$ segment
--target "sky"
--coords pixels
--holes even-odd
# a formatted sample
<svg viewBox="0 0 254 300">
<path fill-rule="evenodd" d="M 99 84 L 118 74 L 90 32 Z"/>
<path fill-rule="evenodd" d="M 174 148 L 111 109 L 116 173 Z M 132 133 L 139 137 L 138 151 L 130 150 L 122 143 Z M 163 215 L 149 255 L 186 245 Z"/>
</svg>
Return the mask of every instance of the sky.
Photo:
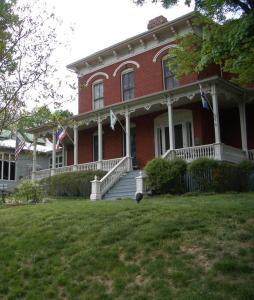
<svg viewBox="0 0 254 300">
<path fill-rule="evenodd" d="M 53 10 L 57 17 L 62 20 L 61 26 L 58 30 L 59 39 L 69 44 L 69 47 L 60 47 L 55 51 L 52 62 L 57 61 L 60 77 L 71 76 L 70 79 L 76 81 L 76 76 L 66 69 L 66 65 L 83 58 L 95 52 L 138 34 L 147 30 L 147 25 L 149 20 L 160 15 L 165 16 L 168 20 L 172 20 L 193 10 L 185 6 L 182 0 L 182 4 L 169 9 L 164 9 L 160 3 L 154 4 L 149 1 L 142 6 L 137 6 L 130 0 L 74 0 L 70 1 L 56 0 L 45 0 L 49 10 Z M 73 103 L 65 103 L 63 109 L 68 109 L 77 115 L 78 104 L 76 99 Z M 67 98 L 71 92 L 77 98 L 75 92 L 66 88 L 65 93 Z M 72 32 L 69 28 L 73 28 Z"/>
</svg>

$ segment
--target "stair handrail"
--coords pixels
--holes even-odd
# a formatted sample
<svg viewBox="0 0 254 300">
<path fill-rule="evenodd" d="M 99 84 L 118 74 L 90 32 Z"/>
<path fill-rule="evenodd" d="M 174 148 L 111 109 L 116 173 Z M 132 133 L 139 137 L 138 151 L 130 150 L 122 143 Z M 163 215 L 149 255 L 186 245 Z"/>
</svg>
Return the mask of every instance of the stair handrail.
<svg viewBox="0 0 254 300">
<path fill-rule="evenodd" d="M 131 158 L 126 156 L 121 159 L 101 180 L 98 180 L 96 176 L 92 182 L 91 180 L 92 186 L 92 192 L 90 196 L 91 201 L 92 200 L 97 200 L 102 199 L 103 195 L 114 185 L 123 174 L 130 171 L 131 169 L 131 164 L 132 160 Z"/>
</svg>

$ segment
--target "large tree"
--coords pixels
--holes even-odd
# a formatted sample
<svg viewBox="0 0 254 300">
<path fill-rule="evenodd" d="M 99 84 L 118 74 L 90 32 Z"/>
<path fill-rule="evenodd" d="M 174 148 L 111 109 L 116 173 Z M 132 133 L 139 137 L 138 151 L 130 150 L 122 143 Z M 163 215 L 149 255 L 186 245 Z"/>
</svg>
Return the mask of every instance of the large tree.
<svg viewBox="0 0 254 300">
<path fill-rule="evenodd" d="M 33 108 L 31 112 L 27 112 L 27 114 L 20 119 L 17 124 L 18 129 L 22 131 L 25 131 L 30 128 L 44 125 L 46 123 L 51 122 L 57 125 L 61 125 L 61 126 L 66 124 L 66 122 L 70 123 L 69 118 L 74 115 L 69 110 L 65 110 L 59 109 L 54 111 L 50 111 L 50 109 L 46 106 L 39 106 L 41 107 L 37 107 Z"/>
<path fill-rule="evenodd" d="M 58 22 L 53 13 L 48 13 L 45 6 L 39 1 L 33 1 L 29 2 L 12 0 L 0 0 L 0 131 L 5 128 L 14 123 L 24 115 L 37 102 L 41 104 L 57 102 L 61 96 L 54 87 L 55 83 L 52 79 L 52 75 L 56 70 L 55 65 L 49 61 L 54 50 L 59 44 L 57 40 L 56 30 Z"/>
<path fill-rule="evenodd" d="M 235 0 L 209 0 L 205 1 L 199 0 L 192 1 L 186 0 L 184 4 L 189 5 L 194 4 L 195 8 L 197 12 L 196 25 L 200 25 L 203 29 L 202 34 L 190 33 L 177 39 L 178 47 L 169 52 L 169 66 L 174 69 L 177 77 L 194 72 L 199 72 L 203 70 L 211 64 L 216 64 L 220 66 L 222 72 L 228 72 L 232 74 L 232 80 L 243 85 L 253 83 L 254 73 L 253 63 L 254 61 L 254 0 L 243 1 Z M 155 3 L 160 2 L 166 9 L 175 5 L 182 1 L 176 0 L 150 0 Z M 146 1 L 142 0 L 133 2 L 141 5 Z"/>
</svg>

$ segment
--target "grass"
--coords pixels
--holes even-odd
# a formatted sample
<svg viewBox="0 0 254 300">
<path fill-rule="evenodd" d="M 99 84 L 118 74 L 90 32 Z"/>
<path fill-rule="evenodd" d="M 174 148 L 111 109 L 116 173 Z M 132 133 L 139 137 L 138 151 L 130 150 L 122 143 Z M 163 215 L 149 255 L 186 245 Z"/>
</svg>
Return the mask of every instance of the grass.
<svg viewBox="0 0 254 300">
<path fill-rule="evenodd" d="M 254 193 L 230 194 L 193 197 L 161 197 L 150 199 L 145 199 L 138 205 L 131 200 L 99 202 L 80 201 L 56 201 L 52 203 L 11 207 L 1 207 L 0 212 L 0 299 L 106 299 L 207 299 L 254 299 Z"/>
</svg>

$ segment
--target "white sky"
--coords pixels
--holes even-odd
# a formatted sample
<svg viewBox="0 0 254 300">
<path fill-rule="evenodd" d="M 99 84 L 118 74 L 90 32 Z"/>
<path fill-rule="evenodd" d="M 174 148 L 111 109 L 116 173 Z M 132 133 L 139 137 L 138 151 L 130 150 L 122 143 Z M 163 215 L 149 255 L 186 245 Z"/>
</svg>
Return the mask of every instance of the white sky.
<svg viewBox="0 0 254 300">
<path fill-rule="evenodd" d="M 147 30 L 147 25 L 149 20 L 157 16 L 161 15 L 165 16 L 168 20 L 174 19 L 193 10 L 184 5 L 184 0 L 181 5 L 168 9 L 164 9 L 160 3 L 156 4 L 152 4 L 150 0 L 144 5 L 140 7 L 135 5 L 131 0 L 74 0 L 70 1 L 58 0 L 45 0 L 50 10 L 54 6 L 54 11 L 57 17 L 61 19 L 63 23 L 59 32 L 59 37 L 63 42 L 69 41 L 69 50 L 65 47 L 60 47 L 56 50 L 54 58 L 58 60 L 60 74 L 64 77 L 71 72 L 66 69 L 66 65 L 85 57 L 95 52 L 138 34 Z M 65 104 L 63 109 L 67 108 L 76 114 L 78 106 L 76 101 L 69 104 Z M 69 27 L 73 27 L 73 32 L 70 31 Z M 72 93 L 76 93 L 69 91 L 65 94 Z"/>
</svg>

